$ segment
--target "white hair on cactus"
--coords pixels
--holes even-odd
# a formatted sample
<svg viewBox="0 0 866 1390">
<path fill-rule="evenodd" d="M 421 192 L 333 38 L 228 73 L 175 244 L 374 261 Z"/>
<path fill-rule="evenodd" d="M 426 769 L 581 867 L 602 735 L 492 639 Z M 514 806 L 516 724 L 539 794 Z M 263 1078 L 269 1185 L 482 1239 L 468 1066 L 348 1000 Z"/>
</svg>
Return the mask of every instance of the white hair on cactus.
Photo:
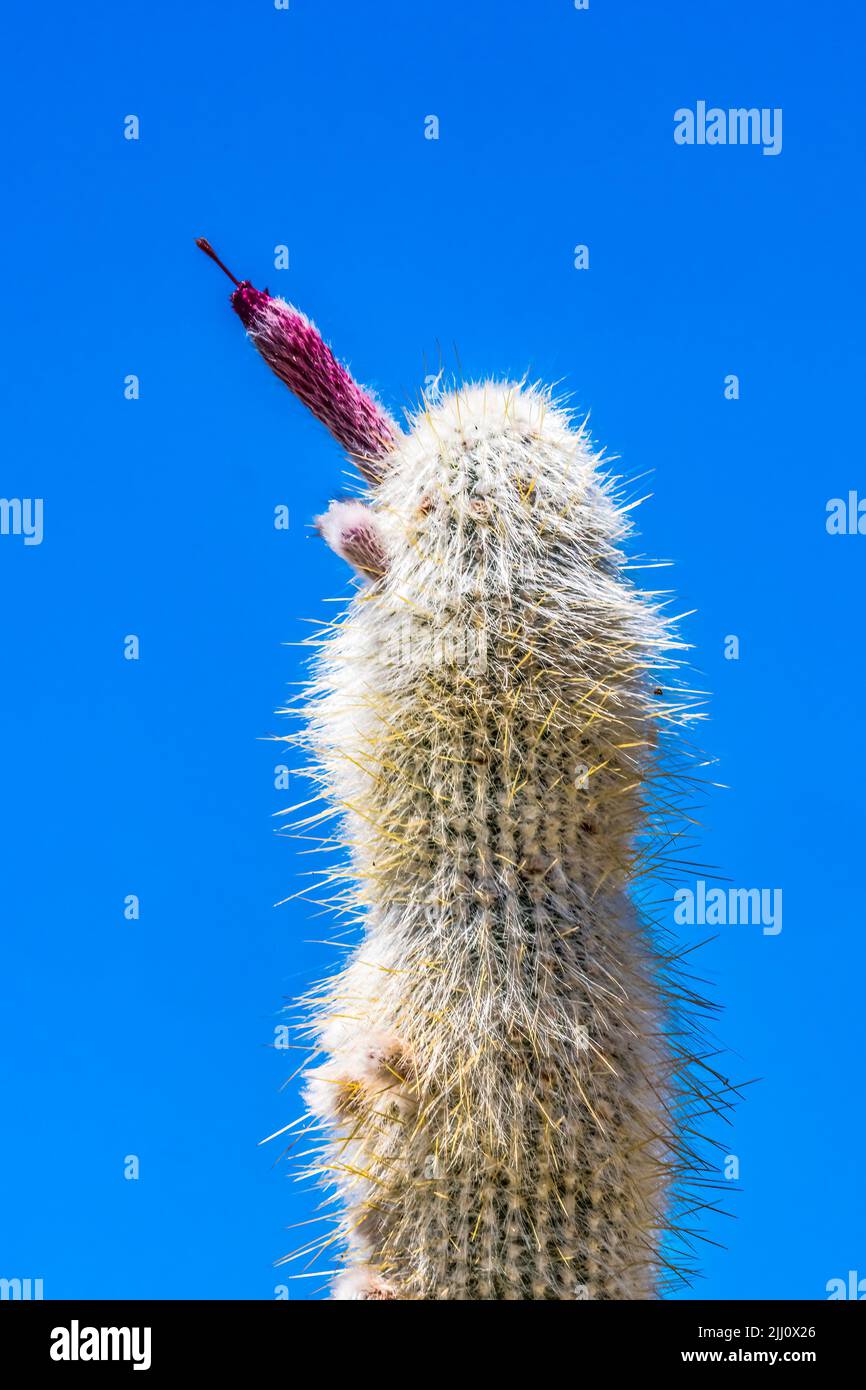
<svg viewBox="0 0 866 1390">
<path fill-rule="evenodd" d="M 390 1286 L 375 1269 L 368 1266 L 359 1265 L 337 1276 L 332 1292 L 332 1297 L 341 1301 L 358 1300 L 394 1299 L 396 1295 Z"/>
<path fill-rule="evenodd" d="M 349 1112 L 378 1103 L 380 1112 L 406 1114 L 412 1107 L 408 1060 L 398 1037 L 370 1028 L 360 1038 L 339 1019 L 336 1026 L 328 1029 L 328 1048 L 332 1058 L 328 1063 L 307 1073 L 305 1095 L 310 1112 L 324 1119 L 343 1118 Z"/>
<path fill-rule="evenodd" d="M 376 518 L 369 508 L 354 499 L 331 502 L 327 512 L 315 519 L 318 530 L 331 549 L 347 561 L 363 576 L 369 579 L 379 578 L 388 566 Z"/>
<path fill-rule="evenodd" d="M 328 871 L 338 909 L 363 926 L 363 940 L 342 970 L 305 1000 L 309 1029 L 326 1062 L 308 1074 L 307 1099 L 321 1136 L 313 1171 L 337 1196 L 348 1269 L 333 1287 L 334 1298 L 469 1299 L 632 1299 L 658 1296 L 673 1258 L 660 1242 L 675 1226 L 684 1183 L 706 1181 L 709 1170 L 685 1133 L 719 1081 L 700 1082 L 698 1005 L 657 928 L 633 903 L 635 886 L 676 843 L 689 782 L 667 748 L 674 732 L 698 718 L 696 697 L 675 682 L 679 642 L 662 595 L 635 589 L 621 548 L 630 531 L 629 515 L 586 432 L 543 389 L 489 382 L 425 400 L 390 454 L 381 482 L 361 503 L 333 506 L 319 524 L 331 547 L 345 554 L 345 529 L 372 523 L 389 562 L 320 639 L 304 710 L 312 776 L 328 806 L 300 823 L 305 830 L 338 813 L 347 857 Z"/>
</svg>

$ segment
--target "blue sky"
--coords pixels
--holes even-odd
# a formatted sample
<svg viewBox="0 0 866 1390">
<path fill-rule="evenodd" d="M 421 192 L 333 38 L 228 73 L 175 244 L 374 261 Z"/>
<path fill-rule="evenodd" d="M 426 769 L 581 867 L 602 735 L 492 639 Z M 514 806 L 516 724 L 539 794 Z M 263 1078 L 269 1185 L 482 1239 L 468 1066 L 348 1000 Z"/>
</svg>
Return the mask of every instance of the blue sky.
<svg viewBox="0 0 866 1390">
<path fill-rule="evenodd" d="M 46 1297 L 272 1298 L 281 1276 L 271 1263 L 300 1242 L 286 1227 L 311 1217 L 314 1201 L 257 1141 L 297 1115 L 285 1057 L 270 1047 L 282 1004 L 333 964 L 323 921 L 297 901 L 275 910 L 308 865 L 271 819 L 290 799 L 273 787 L 277 709 L 302 671 L 298 642 L 347 590 L 347 573 L 308 524 L 346 483 L 340 450 L 256 360 L 225 300 L 230 286 L 192 245 L 204 233 L 235 270 L 304 307 L 360 377 L 399 409 L 442 356 L 469 376 L 524 372 L 564 385 L 630 477 L 652 470 L 653 499 L 640 509 L 641 549 L 676 561 L 672 576 L 702 682 L 714 693 L 703 739 L 729 789 L 709 795 L 699 856 L 735 885 L 783 888 L 784 930 L 722 927 L 699 964 L 725 1010 L 718 1026 L 733 1078 L 757 1078 L 724 1138 L 741 1165 L 733 1219 L 713 1217 L 697 1297 L 824 1297 L 828 1279 L 866 1272 L 862 1186 L 863 816 L 863 538 L 826 535 L 826 501 L 866 487 L 861 436 L 864 193 L 861 12 L 852 5 L 734 0 L 722 7 L 594 0 L 584 13 L 565 0 L 424 5 L 296 0 L 282 13 L 265 1 L 73 7 L 50 2 L 7 17 L 5 287 L 3 497 L 44 498 L 43 544 L 0 535 L 4 595 L 2 877 L 0 1276 L 43 1277 Z M 783 108 L 784 149 L 675 146 L 673 112 L 697 104 Z M 292 1298 L 322 1297 L 316 1278 L 292 1284 Z M 141 660 L 122 659 L 127 633 L 140 635 Z M 141 897 L 140 921 L 123 920 L 126 895 Z M 574 245 L 590 247 L 590 270 L 574 270 Z M 271 526 L 278 503 L 292 512 L 288 532 Z M 740 636 L 740 660 L 723 659 L 726 635 Z M 126 115 L 140 117 L 140 140 L 123 139 Z M 140 400 L 123 399 L 127 374 L 140 377 Z M 740 400 L 723 398 L 727 374 L 740 376 Z M 140 1179 L 123 1179 L 127 1154 L 140 1156 Z M 290 269 L 274 270 L 276 245 L 289 246 Z M 422 138 L 428 114 L 440 119 L 439 141 Z"/>
</svg>

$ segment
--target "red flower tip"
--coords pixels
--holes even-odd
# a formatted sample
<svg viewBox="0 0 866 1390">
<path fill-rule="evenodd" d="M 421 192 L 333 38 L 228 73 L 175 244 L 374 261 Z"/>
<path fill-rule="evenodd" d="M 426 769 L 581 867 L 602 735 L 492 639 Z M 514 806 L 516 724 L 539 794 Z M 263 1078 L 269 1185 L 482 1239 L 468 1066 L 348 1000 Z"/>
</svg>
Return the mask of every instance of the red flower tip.
<svg viewBox="0 0 866 1390">
<path fill-rule="evenodd" d="M 270 300 L 269 294 L 258 290 L 248 281 L 242 281 L 230 297 L 231 303 L 246 328 L 249 329 L 255 317 Z"/>
</svg>

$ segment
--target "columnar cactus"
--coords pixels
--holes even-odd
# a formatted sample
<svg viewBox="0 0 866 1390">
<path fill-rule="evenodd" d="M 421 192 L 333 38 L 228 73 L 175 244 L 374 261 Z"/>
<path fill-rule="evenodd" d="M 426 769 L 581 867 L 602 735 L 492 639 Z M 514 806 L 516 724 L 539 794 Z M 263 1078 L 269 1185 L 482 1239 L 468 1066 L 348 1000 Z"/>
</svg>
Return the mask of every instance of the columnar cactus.
<svg viewBox="0 0 866 1390">
<path fill-rule="evenodd" d="M 694 1019 L 684 1020 L 682 1004 L 698 1002 L 675 972 L 669 950 L 634 902 L 635 884 L 677 840 L 678 779 L 664 744 L 695 716 L 693 697 L 675 687 L 677 636 L 660 597 L 634 588 L 622 550 L 629 516 L 585 430 L 537 386 L 489 383 L 428 394 L 403 430 L 339 367 L 307 318 L 243 282 L 231 298 L 264 359 L 333 428 L 368 484 L 360 500 L 333 503 L 318 523 L 322 536 L 359 574 L 355 595 L 318 642 L 302 737 L 325 809 L 303 819 L 304 831 L 336 819 L 344 859 L 328 870 L 338 909 L 364 930 L 344 967 L 305 1001 L 318 1062 L 306 1075 L 309 1127 L 317 1137 L 312 1169 L 332 1191 L 338 1215 L 319 1245 L 344 1257 L 331 1293 L 339 1299 L 571 1300 L 657 1298 L 678 1262 L 669 1245 L 687 1187 L 709 1171 L 692 1145 L 693 1115 L 712 1091 L 698 1081 Z"/>
</svg>

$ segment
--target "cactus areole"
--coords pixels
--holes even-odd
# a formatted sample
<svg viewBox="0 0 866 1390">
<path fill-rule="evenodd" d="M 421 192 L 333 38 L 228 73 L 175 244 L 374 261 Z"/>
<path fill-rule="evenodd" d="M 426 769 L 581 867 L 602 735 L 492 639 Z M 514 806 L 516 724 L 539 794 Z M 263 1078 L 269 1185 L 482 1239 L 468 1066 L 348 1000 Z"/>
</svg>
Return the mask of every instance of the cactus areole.
<svg viewBox="0 0 866 1390">
<path fill-rule="evenodd" d="M 679 639 L 661 593 L 636 589 L 622 545 L 630 532 L 629 509 L 585 430 L 546 390 L 523 383 L 485 382 L 427 394 L 402 429 L 336 359 L 311 322 L 287 303 L 235 280 L 232 304 L 266 363 L 335 435 L 365 483 L 358 500 L 334 502 L 317 523 L 323 537 L 358 573 L 354 596 L 316 642 L 312 676 L 303 698 L 302 744 L 322 807 L 302 812 L 301 832 L 339 850 L 325 875 L 336 908 L 363 936 L 341 969 L 301 1002 L 314 1057 L 306 1076 L 306 1165 L 329 1192 L 324 1230 L 304 1251 L 325 1253 L 334 1299 L 557 1300 L 656 1298 L 692 1273 L 693 1214 L 714 1172 L 696 1138 L 696 1116 L 713 1108 L 720 1088 L 702 1043 L 704 1005 L 691 988 L 662 929 L 640 905 L 640 882 L 668 859 L 683 832 L 692 770 L 681 736 L 700 702 L 677 678 Z"/>
</svg>

